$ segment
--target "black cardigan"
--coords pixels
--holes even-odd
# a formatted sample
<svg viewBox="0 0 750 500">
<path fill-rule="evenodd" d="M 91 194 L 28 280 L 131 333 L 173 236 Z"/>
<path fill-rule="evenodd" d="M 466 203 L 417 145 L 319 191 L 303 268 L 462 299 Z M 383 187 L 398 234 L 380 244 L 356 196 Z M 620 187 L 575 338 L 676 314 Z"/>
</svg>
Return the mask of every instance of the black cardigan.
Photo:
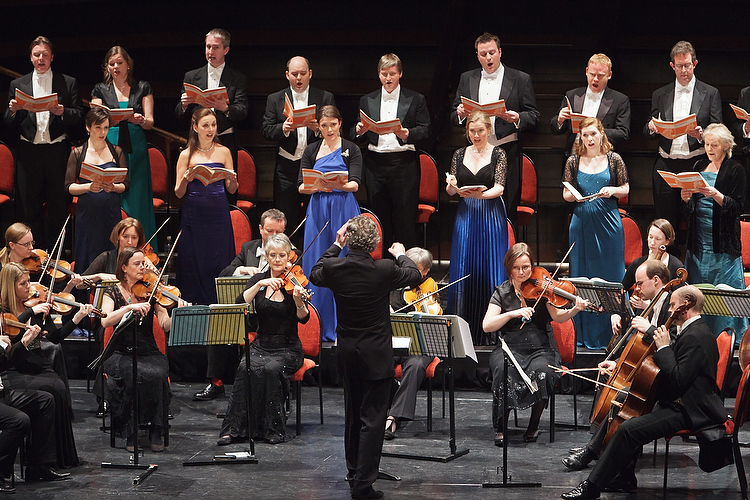
<svg viewBox="0 0 750 500">
<path fill-rule="evenodd" d="M 724 195 L 723 206 L 713 201 L 712 229 L 713 233 L 713 253 L 725 253 L 732 256 L 741 256 L 740 226 L 739 219 L 745 199 L 746 185 L 746 178 L 744 170 L 738 162 L 726 156 L 718 172 L 715 188 Z M 695 228 L 695 207 L 700 194 L 695 192 L 687 202 L 682 203 L 688 226 L 687 249 L 694 252 L 698 244 Z M 709 160 L 705 159 L 697 161 L 692 171 L 701 172 L 708 166 Z"/>
</svg>

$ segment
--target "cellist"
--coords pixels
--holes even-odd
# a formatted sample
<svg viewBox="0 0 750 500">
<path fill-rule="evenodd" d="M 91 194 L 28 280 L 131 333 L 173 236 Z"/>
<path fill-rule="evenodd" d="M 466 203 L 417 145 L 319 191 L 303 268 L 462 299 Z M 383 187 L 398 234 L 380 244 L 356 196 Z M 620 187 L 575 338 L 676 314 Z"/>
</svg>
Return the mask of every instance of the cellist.
<svg viewBox="0 0 750 500">
<path fill-rule="evenodd" d="M 402 364 L 402 376 L 401 381 L 393 397 L 386 422 L 384 439 L 389 440 L 394 439 L 396 431 L 403 421 L 413 420 L 415 416 L 416 398 L 418 390 L 425 377 L 426 369 L 434 357 L 424 355 L 420 356 L 394 356 L 394 365 Z M 391 312 L 395 311 L 409 305 L 403 312 L 415 311 L 433 314 L 442 314 L 442 310 L 436 311 L 422 305 L 429 300 L 423 300 L 411 305 L 406 299 L 415 294 L 409 294 L 410 288 L 391 291 L 390 300 Z M 428 274 L 432 267 L 433 259 L 431 252 L 422 248 L 414 247 L 406 250 L 405 255 L 415 263 L 422 276 L 420 286 L 428 280 Z M 440 309 L 437 294 L 430 297 L 431 303 Z"/>
<path fill-rule="evenodd" d="M 664 286 L 669 282 L 670 272 L 665 264 L 655 259 L 649 259 L 642 263 L 635 271 L 635 291 L 642 301 L 650 301 L 656 297 Z M 570 455 L 561 461 L 568 470 L 581 470 L 602 453 L 602 444 L 607 432 L 607 425 L 600 425 L 585 446 L 574 450 Z M 650 319 L 639 315 L 632 318 L 631 325 L 634 330 L 644 334 L 643 340 L 650 344 L 653 340 L 653 335 L 658 325 L 663 325 L 669 316 L 668 305 L 668 293 L 662 293 L 651 311 Z M 601 362 L 598 367 L 602 373 L 610 374 L 616 365 L 615 359 L 619 356 L 621 348 L 611 358 Z M 611 317 L 613 334 L 619 337 L 621 333 L 621 317 L 614 313 Z M 622 345 L 623 347 L 630 339 L 625 339 Z"/>
<path fill-rule="evenodd" d="M 658 403 L 650 413 L 629 419 L 620 425 L 587 479 L 572 490 L 560 496 L 565 499 L 586 500 L 599 498 L 600 492 L 606 489 L 619 472 L 631 491 L 636 489 L 637 485 L 634 469 L 638 451 L 641 446 L 661 437 L 669 436 L 682 429 L 697 430 L 713 424 L 721 424 L 726 421 L 727 415 L 718 393 L 716 374 L 719 355 L 714 335 L 700 316 L 705 297 L 695 286 L 689 285 L 674 290 L 669 300 L 669 311 L 678 327 L 678 334 L 673 342 L 665 326 L 657 327 L 654 337 L 656 351 L 653 355 L 653 361 L 660 370 L 660 376 L 656 379 Z M 677 312 L 684 307 L 684 313 Z"/>
</svg>

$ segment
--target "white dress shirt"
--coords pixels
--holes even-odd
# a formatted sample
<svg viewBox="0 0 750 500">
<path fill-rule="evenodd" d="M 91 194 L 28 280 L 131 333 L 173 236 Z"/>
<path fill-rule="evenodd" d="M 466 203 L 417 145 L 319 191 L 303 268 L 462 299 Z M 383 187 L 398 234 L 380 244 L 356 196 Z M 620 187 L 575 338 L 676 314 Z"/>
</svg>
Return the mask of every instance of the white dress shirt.
<svg viewBox="0 0 750 500">
<path fill-rule="evenodd" d="M 388 121 L 397 119 L 398 104 L 400 96 L 400 84 L 390 94 L 381 87 L 381 100 L 380 117 L 378 121 Z M 377 146 L 371 144 L 367 145 L 369 150 L 380 153 L 385 153 L 409 151 L 415 151 L 414 144 L 400 144 L 394 132 L 379 136 Z"/>
<path fill-rule="evenodd" d="M 52 141 L 49 131 L 50 111 L 42 111 L 36 113 L 36 122 L 37 128 L 33 143 L 36 144 L 47 144 L 56 143 L 65 139 L 65 134 Z M 41 74 L 34 70 L 32 76 L 32 93 L 34 97 L 40 97 L 48 95 L 52 93 L 52 79 L 53 74 L 51 68 L 49 70 Z"/>
<path fill-rule="evenodd" d="M 225 66 L 225 63 L 223 63 L 217 67 L 213 67 L 211 64 L 207 64 L 207 89 L 215 89 L 221 86 L 220 81 L 223 70 Z"/>
<path fill-rule="evenodd" d="M 581 113 L 582 114 L 588 117 L 596 117 L 603 97 L 604 90 L 597 92 L 593 92 L 588 86 L 585 93 L 583 107 Z"/>
<path fill-rule="evenodd" d="M 307 127 L 299 127 L 292 132 L 296 132 L 297 138 L 297 146 L 293 155 L 280 147 L 279 150 L 279 155 L 289 160 L 294 161 L 300 160 L 307 145 Z M 304 91 L 300 93 L 291 88 L 293 109 L 305 108 L 308 104 L 309 94 L 309 85 L 308 88 Z M 288 138 L 288 132 L 286 135 Z"/>
<path fill-rule="evenodd" d="M 268 263 L 266 257 L 265 251 L 262 245 L 256 249 L 256 255 L 259 259 L 257 267 L 261 272 L 265 271 Z M 241 275 L 240 271 L 239 266 L 233 271 L 233 276 L 239 276 Z"/>
<path fill-rule="evenodd" d="M 682 86 L 679 82 L 675 81 L 675 91 L 673 105 L 673 120 L 676 121 L 689 116 L 693 97 L 696 78 L 694 75 L 687 86 Z M 702 147 L 695 151 L 691 152 L 689 146 L 687 135 L 683 135 L 676 138 L 672 141 L 669 153 L 669 158 L 690 158 L 701 154 L 705 151 Z"/>
<path fill-rule="evenodd" d="M 494 73 L 488 73 L 482 68 L 478 92 L 478 103 L 485 104 L 498 101 L 502 87 L 502 83 L 504 76 L 504 67 L 501 63 Z M 488 137 L 488 141 L 493 147 L 499 144 L 499 140 L 496 136 L 495 130 L 495 123 L 496 117 L 490 117 L 492 134 Z"/>
</svg>

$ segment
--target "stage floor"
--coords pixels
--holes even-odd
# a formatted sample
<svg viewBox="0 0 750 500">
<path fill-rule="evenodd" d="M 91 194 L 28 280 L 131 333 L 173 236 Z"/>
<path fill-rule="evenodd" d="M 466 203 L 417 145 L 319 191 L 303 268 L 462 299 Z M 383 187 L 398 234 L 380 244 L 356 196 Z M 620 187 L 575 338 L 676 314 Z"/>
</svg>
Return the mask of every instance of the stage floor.
<svg viewBox="0 0 750 500">
<path fill-rule="evenodd" d="M 343 394 L 340 388 L 324 388 L 325 425 L 320 425 L 316 387 L 303 387 L 302 434 L 289 442 L 276 445 L 255 443 L 256 464 L 183 467 L 184 460 L 210 460 L 215 454 L 246 449 L 245 443 L 221 447 L 216 446 L 221 421 L 214 415 L 225 410 L 228 399 L 224 397 L 208 402 L 192 402 L 191 394 L 203 388 L 202 384 L 174 383 L 170 443 L 164 453 L 146 452 L 140 463 L 156 463 L 159 469 L 139 486 L 133 486 L 134 471 L 101 469 L 100 462 L 126 463 L 131 455 L 124 450 L 109 448 L 109 436 L 98 429 L 102 421 L 95 418 L 95 397 L 86 391 L 85 381 L 73 380 L 71 384 L 75 411 L 74 429 L 79 456 L 87 463 L 71 470 L 70 480 L 52 483 L 16 484 L 17 498 L 40 499 L 81 499 L 113 497 L 259 499 L 349 499 L 349 491 L 344 479 L 346 471 L 343 446 Z M 544 413 L 538 443 L 524 444 L 521 438 L 528 416 L 528 410 L 519 412 L 519 427 L 510 429 L 508 468 L 513 483 L 540 482 L 541 488 L 490 489 L 481 487 L 485 476 L 502 482 L 496 471 L 502 463 L 502 449 L 493 446 L 493 432 L 490 423 L 490 395 L 486 392 L 457 391 L 456 396 L 456 439 L 458 451 L 469 448 L 469 453 L 448 463 L 442 463 L 383 457 L 381 469 L 400 476 L 402 481 L 377 480 L 375 487 L 391 499 L 465 499 L 469 498 L 554 499 L 587 477 L 587 471 L 567 473 L 560 461 L 570 447 L 582 445 L 588 440 L 587 431 L 557 428 L 555 443 L 549 443 L 549 413 Z M 710 499 L 735 499 L 741 497 L 734 465 L 708 475 L 697 467 L 698 446 L 676 439 L 670 447 L 669 493 L 671 498 Z M 433 432 L 426 432 L 426 393 L 421 391 L 418 399 L 417 420 L 400 429 L 395 440 L 385 443 L 383 451 L 443 456 L 449 453 L 448 435 L 449 419 L 442 417 L 440 392 L 435 391 Z M 604 494 L 602 498 L 661 499 L 664 444 L 662 440 L 653 466 L 653 445 L 646 446 L 637 471 L 639 485 L 638 494 Z M 572 422 L 572 397 L 557 396 L 557 417 L 559 422 Z M 592 396 L 582 396 L 579 402 L 580 421 L 586 421 Z M 295 403 L 288 424 L 293 435 Z M 746 443 L 750 436 L 744 431 L 741 436 Z M 733 398 L 726 401 L 730 413 Z"/>
</svg>

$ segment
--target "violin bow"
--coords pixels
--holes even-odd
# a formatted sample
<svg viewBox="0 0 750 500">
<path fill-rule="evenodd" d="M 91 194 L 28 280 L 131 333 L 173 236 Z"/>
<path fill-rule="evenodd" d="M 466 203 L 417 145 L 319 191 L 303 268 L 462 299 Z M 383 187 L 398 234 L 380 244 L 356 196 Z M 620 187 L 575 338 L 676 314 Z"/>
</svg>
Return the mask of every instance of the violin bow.
<svg viewBox="0 0 750 500">
<path fill-rule="evenodd" d="M 156 282 L 153 287 L 151 294 L 149 297 L 147 302 L 151 302 L 157 289 L 158 283 L 160 283 L 164 273 L 166 271 L 167 265 L 172 256 L 175 249 L 182 233 L 182 228 L 178 233 L 176 237 L 168 255 L 165 260 L 164 264 L 161 269 L 158 275 Z"/>
<path fill-rule="evenodd" d="M 329 219 L 320 230 L 312 240 L 307 246 L 302 253 L 298 256 L 297 261 L 302 258 L 303 255 L 308 251 L 311 246 L 330 223 L 330 219 Z M 290 274 L 291 268 L 287 270 L 286 270 L 284 275 L 284 279 L 285 278 Z"/>
<path fill-rule="evenodd" d="M 628 391 L 614 386 L 591 378 L 583 376 L 575 372 L 575 370 L 569 370 L 558 367 L 551 365 L 546 365 L 558 373 L 567 374 L 585 380 L 594 384 L 614 390 L 620 393 L 625 393 Z"/>
<path fill-rule="evenodd" d="M 69 220 L 71 216 L 69 213 L 63 225 L 55 243 L 52 248 L 50 253 L 54 253 L 58 247 L 62 248 L 62 243 L 64 240 L 65 229 Z M 47 270 L 50 263 L 50 259 L 48 258 L 43 267 L 41 274 L 42 277 L 44 274 Z M 57 259 L 58 261 L 61 253 L 57 250 Z"/>
<path fill-rule="evenodd" d="M 288 237 L 291 239 L 296 233 L 305 223 L 309 216 L 309 214 L 304 217 L 304 218 L 298 225 L 289 235 Z"/>
<path fill-rule="evenodd" d="M 504 353 L 506 354 L 529 389 L 531 393 L 535 393 L 538 389 L 538 386 L 530 378 L 525 372 L 502 337 L 500 337 L 501 347 Z"/>
<path fill-rule="evenodd" d="M 555 278 L 561 267 L 565 261 L 568 257 L 575 243 L 573 242 L 564 256 L 561 260 L 557 267 L 552 275 L 550 280 L 544 283 L 542 291 L 536 300 L 532 308 L 534 311 L 544 294 L 549 285 Z M 524 319 L 520 327 L 521 330 L 529 320 Z"/>
<path fill-rule="evenodd" d="M 430 293 L 423 296 L 409 304 L 407 304 L 393 312 L 397 313 L 412 306 L 417 303 L 427 299 L 428 298 L 453 285 L 469 277 L 471 275 L 468 274 Z"/>
<path fill-rule="evenodd" d="M 152 235 L 140 248 L 142 249 L 146 247 L 160 231 L 169 221 L 171 217 L 172 216 L 168 217 L 167 218 L 161 225 Z"/>
</svg>

